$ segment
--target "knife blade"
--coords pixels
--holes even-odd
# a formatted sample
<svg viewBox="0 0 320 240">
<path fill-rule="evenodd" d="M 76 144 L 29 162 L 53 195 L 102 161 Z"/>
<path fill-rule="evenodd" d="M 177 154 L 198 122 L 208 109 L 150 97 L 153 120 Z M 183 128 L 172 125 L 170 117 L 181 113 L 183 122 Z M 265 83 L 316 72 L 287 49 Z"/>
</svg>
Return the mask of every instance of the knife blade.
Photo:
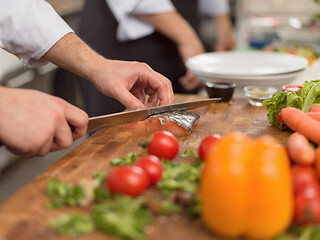
<svg viewBox="0 0 320 240">
<path fill-rule="evenodd" d="M 156 114 L 175 111 L 179 111 L 197 108 L 205 106 L 215 102 L 219 102 L 220 98 L 211 98 L 209 99 L 197 100 L 195 101 L 159 106 L 138 110 L 127 111 L 123 112 L 94 117 L 89 118 L 88 128 L 87 129 L 87 133 L 93 132 L 101 129 L 106 128 L 112 127 L 125 124 L 144 120 L 150 116 Z"/>
</svg>

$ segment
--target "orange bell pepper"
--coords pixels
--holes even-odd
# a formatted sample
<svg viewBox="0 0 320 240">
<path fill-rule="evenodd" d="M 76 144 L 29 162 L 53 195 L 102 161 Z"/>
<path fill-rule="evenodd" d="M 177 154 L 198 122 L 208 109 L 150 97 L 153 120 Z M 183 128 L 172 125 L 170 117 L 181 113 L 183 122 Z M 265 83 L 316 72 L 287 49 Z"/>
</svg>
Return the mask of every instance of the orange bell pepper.
<svg viewBox="0 0 320 240">
<path fill-rule="evenodd" d="M 201 216 L 203 221 L 210 230 L 219 235 L 230 238 L 242 237 L 243 236 L 252 239 L 270 239 L 285 230 L 291 223 L 293 212 L 293 200 L 292 185 L 290 171 L 290 163 L 285 148 L 275 139 L 269 136 L 262 136 L 255 140 L 250 139 L 246 134 L 237 132 L 227 134 L 216 144 L 210 149 L 206 157 L 204 170 L 202 174 L 200 183 L 201 211 Z"/>
</svg>

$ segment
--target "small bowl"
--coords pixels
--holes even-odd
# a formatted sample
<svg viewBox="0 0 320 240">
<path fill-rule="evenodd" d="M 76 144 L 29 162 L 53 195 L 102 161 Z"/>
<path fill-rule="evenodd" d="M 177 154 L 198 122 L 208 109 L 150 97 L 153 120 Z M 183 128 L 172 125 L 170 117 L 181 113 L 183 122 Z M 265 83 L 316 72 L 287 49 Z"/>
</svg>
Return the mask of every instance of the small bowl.
<svg viewBox="0 0 320 240">
<path fill-rule="evenodd" d="M 254 106 L 261 106 L 265 105 L 263 103 L 264 100 L 269 99 L 277 92 L 277 89 L 273 87 L 265 86 L 245 86 L 244 89 L 245 94 L 248 99 L 249 103 Z"/>
<path fill-rule="evenodd" d="M 236 85 L 235 83 L 219 82 L 206 82 L 206 90 L 210 98 L 221 98 L 220 102 L 229 102 L 231 99 L 233 95 Z"/>
</svg>

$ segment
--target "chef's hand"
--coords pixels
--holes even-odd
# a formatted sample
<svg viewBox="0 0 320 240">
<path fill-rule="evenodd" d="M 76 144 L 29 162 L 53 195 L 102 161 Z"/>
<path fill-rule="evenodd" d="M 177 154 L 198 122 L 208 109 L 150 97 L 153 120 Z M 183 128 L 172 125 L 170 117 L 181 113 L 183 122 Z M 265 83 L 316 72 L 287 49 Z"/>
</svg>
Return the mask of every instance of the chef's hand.
<svg viewBox="0 0 320 240">
<path fill-rule="evenodd" d="M 84 78 L 89 80 L 94 83 L 98 90 L 104 94 L 114 98 L 119 101 L 130 110 L 152 106 L 159 104 L 162 105 L 171 104 L 174 100 L 171 82 L 166 78 L 160 74 L 152 70 L 147 64 L 143 63 L 123 61 L 109 60 L 96 53 L 79 38 L 75 34 L 71 33 L 66 35 L 61 39 L 45 54 L 43 58 Z M 145 94 L 151 95 L 146 104 L 145 102 Z"/>
<path fill-rule="evenodd" d="M 152 70 L 147 64 L 136 62 L 129 62 L 103 59 L 102 61 L 97 63 L 95 73 L 91 79 L 99 91 L 118 100 L 131 111 L 136 109 L 155 106 L 159 104 L 164 105 L 173 103 L 173 92 L 171 82 L 166 78 L 160 74 Z M 150 96 L 146 102 L 146 94 Z"/>
<path fill-rule="evenodd" d="M 197 88 L 204 87 L 203 83 L 194 75 L 191 71 L 187 70 L 186 75 L 180 78 L 179 81 L 182 86 L 187 90 L 193 90 Z"/>
<path fill-rule="evenodd" d="M 27 157 L 38 155 L 42 156 L 47 154 L 49 151 L 53 151 L 68 147 L 72 144 L 72 142 L 85 134 L 87 128 L 88 118 L 87 114 L 83 111 L 73 106 L 62 99 L 35 90 L 17 89 L 8 88 L 0 86 L 0 141 L 5 145 L 8 150 L 17 155 Z M 73 133 L 68 123 L 75 127 Z"/>
<path fill-rule="evenodd" d="M 236 46 L 236 40 L 230 18 L 228 15 L 221 15 L 213 18 L 213 22 L 216 26 L 216 33 L 217 37 L 216 42 L 213 46 L 213 50 L 216 51 L 228 51 L 233 50 Z"/>
</svg>

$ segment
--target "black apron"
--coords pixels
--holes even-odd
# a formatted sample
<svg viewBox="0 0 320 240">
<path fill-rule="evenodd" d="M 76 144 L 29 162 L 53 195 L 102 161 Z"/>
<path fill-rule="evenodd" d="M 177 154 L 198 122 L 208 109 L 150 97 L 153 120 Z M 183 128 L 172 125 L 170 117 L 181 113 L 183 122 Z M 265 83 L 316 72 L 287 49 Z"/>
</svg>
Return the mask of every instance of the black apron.
<svg viewBox="0 0 320 240">
<path fill-rule="evenodd" d="M 145 62 L 158 72 L 165 76 L 172 81 L 173 88 L 175 93 L 194 93 L 197 91 L 187 92 L 178 82 L 180 77 L 185 75 L 186 69 L 174 42 L 157 32 L 143 38 L 135 40 L 123 42 L 119 42 L 116 38 L 116 32 L 118 24 L 105 0 L 87 0 L 81 16 L 81 21 L 79 29 L 79 36 L 91 47 L 100 54 L 109 59 Z M 112 113 L 122 111 L 125 109 L 123 105 L 117 101 L 100 93 L 90 82 L 83 79 L 79 79 L 79 83 L 87 110 L 88 116 L 94 116 Z M 198 29 L 197 5 L 197 1 L 193 0 L 174 0 L 172 1 L 180 14 L 187 19 L 194 29 Z M 120 72 L 122 69 L 118 69 Z"/>
</svg>

